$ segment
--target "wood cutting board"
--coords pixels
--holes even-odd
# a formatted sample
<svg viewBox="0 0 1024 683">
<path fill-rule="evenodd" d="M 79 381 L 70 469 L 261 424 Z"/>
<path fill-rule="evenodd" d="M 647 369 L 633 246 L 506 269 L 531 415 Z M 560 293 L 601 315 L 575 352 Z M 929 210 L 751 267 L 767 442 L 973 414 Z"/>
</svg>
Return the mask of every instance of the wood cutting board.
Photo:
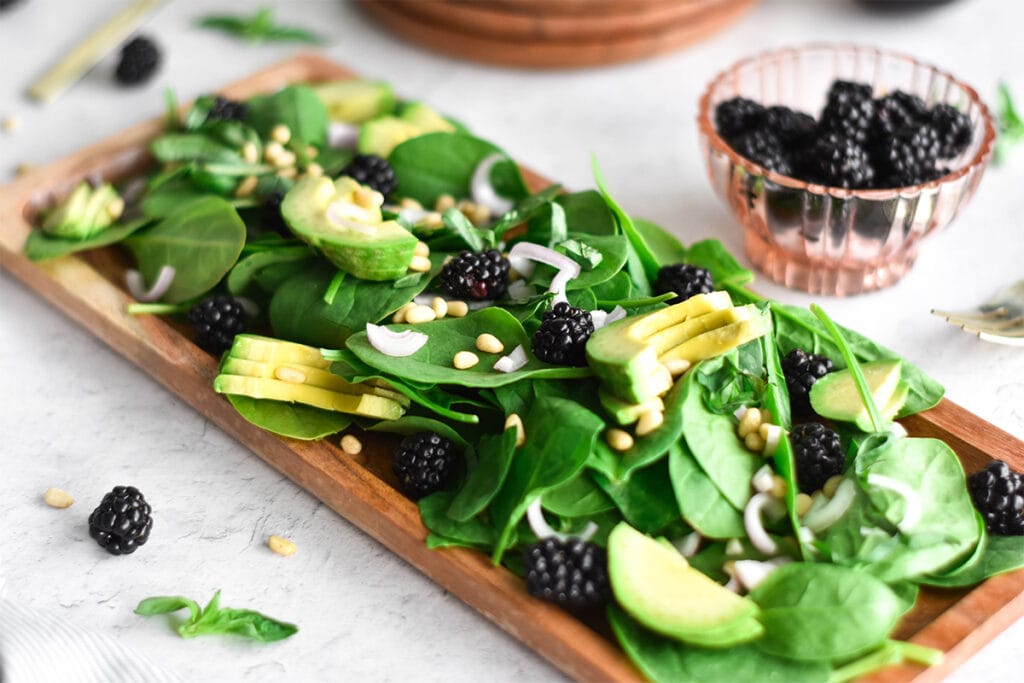
<svg viewBox="0 0 1024 683">
<path fill-rule="evenodd" d="M 215 359 L 197 348 L 173 323 L 157 317 L 127 315 L 124 307 L 132 301 L 121 285 L 126 259 L 115 247 L 40 263 L 30 262 L 20 253 L 38 211 L 93 173 L 116 183 L 145 171 L 151 162 L 145 145 L 163 130 L 163 118 L 157 118 L 41 167 L 0 189 L 0 265 L 39 294 L 296 483 L 573 678 L 582 681 L 641 681 L 640 674 L 608 637 L 552 605 L 528 596 L 520 579 L 504 568 L 492 566 L 484 554 L 466 549 L 429 550 L 417 507 L 393 488 L 389 473 L 387 439 L 367 440 L 363 458 L 344 455 L 335 439 L 306 442 L 277 437 L 247 422 L 211 386 L 218 367 Z M 940 680 L 1024 613 L 1024 570 L 994 578 L 970 590 L 949 591 L 922 589 L 917 607 L 904 620 L 896 636 L 947 652 L 942 665 L 925 670 L 915 666 L 892 667 L 866 680 L 890 683 L 924 683 Z M 942 438 L 956 450 L 968 471 L 979 469 L 991 458 L 1001 458 L 1019 470 L 1024 468 L 1024 443 L 946 399 L 937 408 L 902 421 L 911 435 Z M 292 82 L 326 80 L 353 76 L 347 69 L 314 55 L 300 55 L 225 88 L 222 93 L 235 99 L 273 90 Z M 547 180 L 524 170 L 531 191 L 549 185 Z"/>
</svg>

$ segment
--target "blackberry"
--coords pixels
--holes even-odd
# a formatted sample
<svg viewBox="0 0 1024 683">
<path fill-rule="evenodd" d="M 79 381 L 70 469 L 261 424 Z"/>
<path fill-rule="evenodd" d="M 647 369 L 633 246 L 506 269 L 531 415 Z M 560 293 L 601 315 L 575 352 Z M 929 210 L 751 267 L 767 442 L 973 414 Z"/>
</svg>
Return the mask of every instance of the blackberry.
<svg viewBox="0 0 1024 683">
<path fill-rule="evenodd" d="M 161 60 L 160 50 L 152 40 L 144 36 L 137 36 L 122 47 L 119 60 L 115 72 L 115 79 L 123 85 L 137 85 L 146 82 L 154 75 Z"/>
<path fill-rule="evenodd" d="M 709 271 L 692 265 L 680 263 L 663 266 L 659 270 L 654 285 L 654 292 L 658 295 L 670 292 L 674 292 L 677 296 L 666 303 L 672 304 L 681 302 L 697 294 L 713 292 L 714 282 Z"/>
<path fill-rule="evenodd" d="M 763 127 L 774 134 L 783 145 L 801 147 L 813 141 L 817 123 L 813 117 L 805 113 L 796 111 L 784 106 L 772 106 L 765 111 Z"/>
<path fill-rule="evenodd" d="M 930 124 L 915 128 L 903 128 L 871 150 L 878 178 L 877 187 L 904 187 L 928 181 L 940 177 L 936 167 L 940 145 L 938 133 Z"/>
<path fill-rule="evenodd" d="M 587 365 L 585 353 L 586 342 L 595 330 L 592 317 L 589 312 L 571 306 L 564 302 L 559 302 L 549 311 L 544 314 L 540 327 L 532 337 L 532 349 L 535 356 L 545 362 L 557 365 L 582 367 Z"/>
<path fill-rule="evenodd" d="M 100 546 L 113 555 L 131 554 L 147 542 L 152 527 L 151 508 L 140 491 L 132 486 L 117 486 L 112 491 L 105 494 L 100 504 L 90 515 L 88 522 L 90 535 Z"/>
<path fill-rule="evenodd" d="M 0 0 L 0 11 L 3 11 L 17 4 L 21 0 Z"/>
<path fill-rule="evenodd" d="M 831 86 L 828 92 L 826 104 L 820 116 L 819 131 L 824 134 L 835 133 L 862 144 L 867 141 L 874 113 L 874 102 L 871 96 L 871 89 L 869 85 L 837 80 Z"/>
<path fill-rule="evenodd" d="M 509 261 L 496 248 L 485 252 L 477 253 L 466 250 L 446 263 L 440 274 L 440 282 L 444 291 L 454 297 L 468 298 L 477 300 L 496 299 L 504 295 L 508 285 Z"/>
<path fill-rule="evenodd" d="M 929 114 L 925 102 L 920 98 L 900 90 L 896 90 L 874 101 L 874 113 L 872 123 L 872 137 L 881 140 L 891 136 L 901 129 L 909 127 L 916 127 L 927 121 Z"/>
<path fill-rule="evenodd" d="M 207 121 L 226 120 L 234 120 L 241 121 L 245 120 L 248 115 L 248 103 L 241 101 L 231 100 L 220 95 L 216 95 L 207 116 Z"/>
<path fill-rule="evenodd" d="M 821 424 L 812 422 L 795 425 L 790 434 L 793 449 L 797 480 L 800 491 L 809 494 L 821 489 L 827 480 L 833 476 L 842 474 L 845 466 L 845 457 L 841 448 L 840 438 L 837 433 Z"/>
<path fill-rule="evenodd" d="M 762 105 L 752 100 L 740 97 L 734 97 L 717 105 L 714 116 L 716 129 L 723 138 L 730 143 L 740 135 L 761 126 L 765 111 Z"/>
<path fill-rule="evenodd" d="M 392 193 L 397 186 L 397 180 L 393 169 L 386 159 L 372 154 L 357 154 L 349 164 L 342 170 L 341 174 L 350 176 L 360 183 L 371 187 L 386 197 Z"/>
<path fill-rule="evenodd" d="M 284 190 L 276 189 L 264 196 L 260 210 L 261 224 L 266 229 L 275 231 L 283 237 L 288 238 L 295 237 L 284 220 L 280 210 L 281 204 L 285 194 Z"/>
<path fill-rule="evenodd" d="M 791 175 L 792 167 L 779 139 L 775 134 L 763 129 L 749 131 L 742 134 L 735 140 L 734 147 L 738 153 L 767 169 L 785 175 Z"/>
<path fill-rule="evenodd" d="M 868 154 L 864 147 L 853 139 L 834 133 L 830 133 L 818 138 L 802 159 L 802 171 L 810 180 L 833 187 L 852 188 L 866 188 L 871 186 L 875 173 Z"/>
<path fill-rule="evenodd" d="M 975 506 L 984 518 L 989 532 L 998 535 L 1024 535 L 1024 517 L 1021 512 L 1024 508 L 1024 477 L 1012 471 L 1005 462 L 996 460 L 989 463 L 986 468 L 971 475 L 968 479 L 968 488 Z"/>
<path fill-rule="evenodd" d="M 808 419 L 815 414 L 809 402 L 809 391 L 816 381 L 823 377 L 834 369 L 832 361 L 826 357 L 821 355 L 810 354 L 798 348 L 792 350 L 781 362 L 790 400 L 792 416 L 797 419 Z"/>
<path fill-rule="evenodd" d="M 612 595 L 607 572 L 607 556 L 605 550 L 595 544 L 574 537 L 564 541 L 548 536 L 527 548 L 525 552 L 525 563 L 527 590 L 533 596 L 553 602 L 567 609 L 578 611 L 601 608 L 610 603 Z"/>
<path fill-rule="evenodd" d="M 410 499 L 417 500 L 434 492 L 450 488 L 455 482 L 461 461 L 461 455 L 450 440 L 432 432 L 421 432 L 405 437 L 401 442 L 393 457 L 392 469 L 399 482 L 400 489 Z"/>
<path fill-rule="evenodd" d="M 940 159 L 949 159 L 955 157 L 964 151 L 969 145 L 973 136 L 972 126 L 968 117 L 954 107 L 947 104 L 940 104 L 933 107 L 930 117 L 930 125 L 936 129 L 940 143 L 938 155 Z"/>
<path fill-rule="evenodd" d="M 244 308 L 238 300 L 226 295 L 218 295 L 205 299 L 191 308 L 187 317 L 194 327 L 195 343 L 207 352 L 218 355 L 232 347 L 234 336 L 246 330 Z"/>
</svg>

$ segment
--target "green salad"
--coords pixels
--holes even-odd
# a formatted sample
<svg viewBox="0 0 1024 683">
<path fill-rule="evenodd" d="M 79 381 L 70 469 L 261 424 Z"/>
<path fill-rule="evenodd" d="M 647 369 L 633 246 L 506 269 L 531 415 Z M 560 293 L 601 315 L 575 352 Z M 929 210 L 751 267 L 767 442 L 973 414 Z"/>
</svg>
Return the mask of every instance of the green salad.
<svg viewBox="0 0 1024 683">
<path fill-rule="evenodd" d="M 630 215 L 612 199 L 595 165 L 595 189 L 569 192 L 556 185 L 533 191 L 507 153 L 423 103 L 401 101 L 387 83 L 347 80 L 291 86 L 243 101 L 201 96 L 183 116 L 169 96 L 167 129 L 149 145 L 156 164 L 143 183 L 82 185 L 44 215 L 24 248 L 37 261 L 116 243 L 133 255 L 137 267 L 126 275 L 135 314 L 179 315 L 194 324 L 196 344 L 222 359 L 214 386 L 248 421 L 287 438 L 340 440 L 343 451 L 357 454 L 368 431 L 394 435 L 393 483 L 418 505 L 431 548 L 471 547 L 524 578 L 523 592 L 550 601 L 616 637 L 625 653 L 651 681 L 846 681 L 903 661 L 933 665 L 942 653 L 891 638 L 922 586 L 963 587 L 1024 565 L 1019 476 L 997 462 L 969 481 L 949 444 L 907 435 L 896 420 L 936 406 L 943 387 L 897 354 L 811 310 L 769 301 L 747 288 L 754 277 L 715 239 L 684 246 L 670 231 Z"/>
</svg>

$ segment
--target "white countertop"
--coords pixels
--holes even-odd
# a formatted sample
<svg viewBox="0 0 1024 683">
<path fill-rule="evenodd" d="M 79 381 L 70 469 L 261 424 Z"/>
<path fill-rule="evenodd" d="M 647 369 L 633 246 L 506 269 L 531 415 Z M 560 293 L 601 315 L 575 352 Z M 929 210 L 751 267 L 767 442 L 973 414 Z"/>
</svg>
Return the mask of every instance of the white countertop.
<svg viewBox="0 0 1024 683">
<path fill-rule="evenodd" d="M 190 680 L 376 680 L 459 681 L 558 680 L 556 670 L 315 500 L 5 273 L 0 274 L 0 518 L 6 520 L 0 558 L 8 598 L 117 636 L 122 642 Z M 406 97 L 423 99 L 456 116 L 524 163 L 571 188 L 591 187 L 590 154 L 597 154 L 613 194 L 627 210 L 665 225 L 687 241 L 715 235 L 741 255 L 739 229 L 711 191 L 698 158 L 694 120 L 698 95 L 711 75 L 743 55 L 765 48 L 814 40 L 852 40 L 897 48 L 947 67 L 990 98 L 999 79 L 1007 79 L 1024 100 L 1024 43 L 1019 38 L 1024 6 L 1002 0 L 962 0 L 936 10 L 909 15 L 881 15 L 844 0 L 766 0 L 739 23 L 708 41 L 671 56 L 603 69 L 537 72 L 462 63 L 398 41 L 348 3 L 324 0 L 275 2 L 281 20 L 318 29 L 333 38 L 323 53 L 364 75 L 388 80 Z M 180 0 L 163 7 L 146 28 L 163 45 L 166 61 L 157 78 L 137 90 L 121 90 L 113 84 L 108 60 L 58 101 L 44 109 L 22 98 L 24 87 L 75 41 L 124 3 L 112 0 L 28 0 L 0 17 L 0 117 L 20 116 L 20 130 L 0 134 L 0 179 L 8 179 L 16 163 L 42 163 L 163 112 L 162 90 L 172 85 L 183 101 L 288 57 L 296 48 L 278 45 L 251 46 L 192 27 L 195 17 L 214 11 L 251 12 L 256 2 Z M 971 205 L 949 230 L 928 240 L 914 269 L 897 287 L 870 295 L 823 302 L 836 319 L 899 351 L 945 384 L 948 397 L 1019 438 L 1024 438 L 1024 350 L 981 343 L 928 314 L 931 307 L 965 308 L 988 297 L 1003 284 L 1024 276 L 1020 205 L 1024 149 L 1012 164 L 990 170 Z M 300 625 L 298 636 L 264 647 L 223 637 L 181 640 L 162 617 L 145 619 L 131 613 L 140 598 L 178 593 L 204 602 L 219 587 L 228 606 L 251 607 Z M 149 543 L 133 556 L 108 556 L 87 536 L 87 516 L 106 491 L 119 483 L 138 486 L 154 507 L 154 529 Z M 949 679 L 953 681 L 1014 680 L 1024 665 L 1024 622 L 1018 622 Z M 63 487 L 79 500 L 65 512 L 45 507 L 40 495 L 49 486 Z M 271 532 L 288 537 L 299 545 L 295 557 L 279 558 L 263 545 Z M 759 290 L 801 306 L 813 298 L 759 281 Z"/>
</svg>

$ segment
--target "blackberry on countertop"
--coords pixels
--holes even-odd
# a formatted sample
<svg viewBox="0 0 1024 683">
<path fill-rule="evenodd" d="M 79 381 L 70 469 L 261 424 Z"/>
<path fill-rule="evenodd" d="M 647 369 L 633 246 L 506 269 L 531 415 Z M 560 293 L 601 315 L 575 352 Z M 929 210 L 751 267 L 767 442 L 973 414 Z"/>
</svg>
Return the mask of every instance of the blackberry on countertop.
<svg viewBox="0 0 1024 683">
<path fill-rule="evenodd" d="M 90 535 L 100 546 L 113 555 L 131 554 L 147 542 L 152 527 L 151 508 L 140 491 L 132 486 L 118 486 L 105 495 L 99 505 L 90 515 L 88 522 Z"/>
<path fill-rule="evenodd" d="M 901 129 L 909 127 L 918 127 L 928 120 L 929 114 L 926 103 L 920 98 L 900 90 L 896 90 L 874 101 L 874 113 L 871 133 L 873 138 L 880 140 L 891 136 Z"/>
<path fill-rule="evenodd" d="M 788 146 L 802 147 L 813 141 L 815 135 L 817 123 L 813 117 L 805 113 L 796 111 L 784 106 L 773 106 L 766 109 L 764 116 L 764 128 L 774 134 L 780 142 Z"/>
<path fill-rule="evenodd" d="M 904 187 L 932 180 L 941 175 L 936 167 L 940 145 L 937 131 L 930 124 L 915 128 L 904 128 L 872 148 L 871 152 L 877 173 L 876 187 Z"/>
<path fill-rule="evenodd" d="M 341 175 L 348 175 L 360 183 L 371 187 L 386 197 L 392 193 L 397 186 L 397 180 L 393 169 L 386 159 L 376 155 L 368 154 L 357 154 L 349 164 L 341 171 Z"/>
<path fill-rule="evenodd" d="M 532 341 L 532 351 L 540 360 L 557 365 L 582 367 L 587 365 L 585 350 L 586 342 L 595 330 L 592 317 L 589 312 L 571 306 L 564 302 L 560 302 L 543 315 L 541 326 L 534 335 Z"/>
<path fill-rule="evenodd" d="M 121 48 L 120 58 L 115 71 L 115 79 L 123 85 L 137 85 L 146 82 L 154 75 L 161 60 L 161 53 L 155 42 L 144 36 L 137 36 L 127 43 Z"/>
<path fill-rule="evenodd" d="M 717 104 L 714 116 L 716 129 L 723 138 L 730 143 L 740 135 L 761 126 L 765 112 L 764 106 L 750 99 L 739 97 L 735 97 Z"/>
<path fill-rule="evenodd" d="M 393 457 L 392 470 L 398 480 L 401 491 L 410 499 L 417 500 L 437 491 L 444 490 L 452 487 L 460 470 L 462 455 L 450 440 L 432 432 L 421 432 L 405 437 L 401 442 Z"/>
<path fill-rule="evenodd" d="M 850 188 L 867 188 L 871 186 L 875 176 L 875 172 L 868 154 L 864 147 L 852 139 L 835 133 L 829 133 L 819 138 L 802 158 L 802 172 L 812 181 L 833 187 Z"/>
<path fill-rule="evenodd" d="M 244 332 L 246 328 L 244 308 L 238 300 L 226 295 L 217 295 L 205 299 L 191 308 L 188 313 L 187 317 L 194 327 L 195 343 L 201 348 L 212 354 L 218 355 L 230 348 L 236 335 Z"/>
<path fill-rule="evenodd" d="M 819 423 L 810 422 L 797 425 L 792 428 L 790 435 L 793 450 L 797 481 L 800 491 L 809 494 L 821 489 L 829 478 L 844 473 L 845 459 L 838 434 L 832 430 Z"/>
<path fill-rule="evenodd" d="M 968 481 L 968 488 L 975 506 L 984 518 L 989 532 L 998 535 L 1024 535 L 1024 477 L 1012 471 L 1004 461 L 994 460 L 988 464 L 986 468 L 969 476 Z"/>
<path fill-rule="evenodd" d="M 579 611 L 604 607 L 611 602 L 612 595 L 607 570 L 607 556 L 605 550 L 595 544 L 574 537 L 562 542 L 553 536 L 541 540 L 527 548 L 525 555 L 526 580 L 528 592 L 533 596 L 553 602 L 567 609 Z"/>
<path fill-rule="evenodd" d="M 445 264 L 439 276 L 442 288 L 445 292 L 454 297 L 478 300 L 497 299 L 504 295 L 508 287 L 509 261 L 498 250 L 494 249 L 484 252 L 476 253 L 466 250 Z"/>
<path fill-rule="evenodd" d="M 874 102 L 871 96 L 871 87 L 866 84 L 838 80 L 833 82 L 828 92 L 826 104 L 819 119 L 819 131 L 824 134 L 835 133 L 861 144 L 867 141 L 874 114 Z"/>
<path fill-rule="evenodd" d="M 708 293 L 714 291 L 714 282 L 709 271 L 692 265 L 681 263 L 662 266 L 659 270 L 653 286 L 655 295 L 673 292 L 678 296 L 667 301 L 668 305 L 684 301 L 697 294 Z"/>
<path fill-rule="evenodd" d="M 949 159 L 955 157 L 961 153 L 969 146 L 973 136 L 973 132 L 970 120 L 965 114 L 948 104 L 938 104 L 931 110 L 930 123 L 937 132 L 940 145 L 938 155 L 939 159 Z"/>
<path fill-rule="evenodd" d="M 732 143 L 736 151 L 740 154 L 767 169 L 785 175 L 791 175 L 793 169 L 778 137 L 773 133 L 759 128 L 742 134 Z"/>
<path fill-rule="evenodd" d="M 224 120 L 232 120 L 243 121 L 248 115 L 248 103 L 241 101 L 231 100 L 220 95 L 215 95 L 213 103 L 207 116 L 207 121 Z"/>
<path fill-rule="evenodd" d="M 810 354 L 801 349 L 795 348 L 781 360 L 781 364 L 785 379 L 790 400 L 792 416 L 796 419 L 809 419 L 815 414 L 809 402 L 809 391 L 816 381 L 823 377 L 834 369 L 832 361 L 823 355 Z"/>
</svg>

